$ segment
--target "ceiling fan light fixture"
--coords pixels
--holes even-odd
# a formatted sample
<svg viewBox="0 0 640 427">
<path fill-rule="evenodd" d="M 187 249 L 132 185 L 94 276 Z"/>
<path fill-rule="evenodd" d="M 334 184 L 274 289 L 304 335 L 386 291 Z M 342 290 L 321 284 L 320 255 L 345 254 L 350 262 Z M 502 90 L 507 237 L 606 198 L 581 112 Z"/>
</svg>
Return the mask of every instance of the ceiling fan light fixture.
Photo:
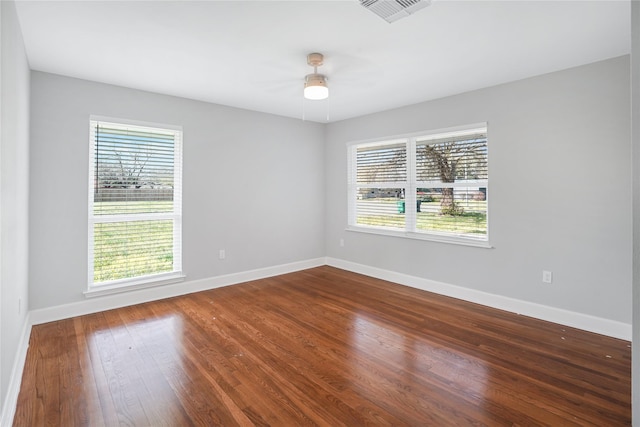
<svg viewBox="0 0 640 427">
<path fill-rule="evenodd" d="M 311 100 L 322 100 L 328 98 L 329 92 L 327 85 L 327 80 L 325 76 L 321 74 L 313 73 L 315 74 L 310 74 L 305 77 L 304 92 L 304 98 Z"/>
<path fill-rule="evenodd" d="M 323 65 L 324 56 L 319 53 L 315 52 L 307 55 L 307 64 L 314 68 L 314 72 L 305 76 L 304 91 L 304 98 L 311 100 L 322 100 L 328 98 L 329 92 L 327 84 L 327 80 L 326 75 L 318 74 L 317 70 L 319 66 Z"/>
</svg>

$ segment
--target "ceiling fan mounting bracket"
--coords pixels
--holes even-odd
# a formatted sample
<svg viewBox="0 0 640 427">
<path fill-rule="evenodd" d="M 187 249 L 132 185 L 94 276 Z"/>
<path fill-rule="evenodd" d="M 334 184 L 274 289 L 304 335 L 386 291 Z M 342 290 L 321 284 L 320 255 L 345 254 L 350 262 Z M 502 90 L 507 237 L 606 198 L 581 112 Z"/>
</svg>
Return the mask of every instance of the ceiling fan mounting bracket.
<svg viewBox="0 0 640 427">
<path fill-rule="evenodd" d="M 317 67 L 323 65 L 323 55 L 319 53 L 311 53 L 307 55 L 307 61 L 308 65 L 315 67 Z"/>
</svg>

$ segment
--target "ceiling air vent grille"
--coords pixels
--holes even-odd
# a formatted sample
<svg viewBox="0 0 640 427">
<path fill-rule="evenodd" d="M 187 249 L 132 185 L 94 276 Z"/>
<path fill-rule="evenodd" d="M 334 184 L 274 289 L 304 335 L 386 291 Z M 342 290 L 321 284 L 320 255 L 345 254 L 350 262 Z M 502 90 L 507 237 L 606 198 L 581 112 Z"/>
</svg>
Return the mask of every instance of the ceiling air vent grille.
<svg viewBox="0 0 640 427">
<path fill-rule="evenodd" d="M 430 5 L 431 0 L 360 0 L 361 5 L 390 23 L 407 16 L 417 11 Z"/>
</svg>

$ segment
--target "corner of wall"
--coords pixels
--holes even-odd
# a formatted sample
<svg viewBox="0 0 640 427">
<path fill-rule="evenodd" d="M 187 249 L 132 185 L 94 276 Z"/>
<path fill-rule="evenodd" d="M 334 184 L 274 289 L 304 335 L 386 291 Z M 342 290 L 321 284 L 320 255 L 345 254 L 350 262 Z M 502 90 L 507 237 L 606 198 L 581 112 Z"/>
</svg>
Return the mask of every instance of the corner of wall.
<svg viewBox="0 0 640 427">
<path fill-rule="evenodd" d="M 631 92 L 631 103 L 632 131 L 631 136 L 632 154 L 633 186 L 633 268 L 632 284 L 633 304 L 632 310 L 633 314 L 632 381 L 632 418 L 634 426 L 640 426 L 640 262 L 639 258 L 640 254 L 640 1 L 631 1 Z"/>
<path fill-rule="evenodd" d="M 21 329 L 20 339 L 18 344 L 8 385 L 2 405 L 2 410 L 0 416 L 0 427 L 13 425 L 18 399 L 29 343 L 32 325 L 31 324 L 30 316 L 27 315 Z"/>
<path fill-rule="evenodd" d="M 0 161 L 1 200 L 0 211 L 0 399 L 3 403 L 0 425 L 10 425 L 17 397 L 29 339 L 30 325 L 28 313 L 28 267 L 29 217 L 28 213 L 29 191 L 30 71 L 15 2 L 11 0 L 0 2 Z"/>
</svg>

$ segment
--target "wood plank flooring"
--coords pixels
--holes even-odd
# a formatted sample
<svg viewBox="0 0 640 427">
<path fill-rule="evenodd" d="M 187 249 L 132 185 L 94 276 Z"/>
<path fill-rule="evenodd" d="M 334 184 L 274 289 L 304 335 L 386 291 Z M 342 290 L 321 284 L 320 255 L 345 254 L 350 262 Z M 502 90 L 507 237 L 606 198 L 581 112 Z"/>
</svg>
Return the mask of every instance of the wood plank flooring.
<svg viewBox="0 0 640 427">
<path fill-rule="evenodd" d="M 465 426 L 469 425 L 506 426 L 622 426 L 631 424 L 630 343 L 417 290 L 325 266 L 295 273 L 184 296 L 35 326 L 32 332 L 14 426 L 360 426 Z"/>
</svg>

